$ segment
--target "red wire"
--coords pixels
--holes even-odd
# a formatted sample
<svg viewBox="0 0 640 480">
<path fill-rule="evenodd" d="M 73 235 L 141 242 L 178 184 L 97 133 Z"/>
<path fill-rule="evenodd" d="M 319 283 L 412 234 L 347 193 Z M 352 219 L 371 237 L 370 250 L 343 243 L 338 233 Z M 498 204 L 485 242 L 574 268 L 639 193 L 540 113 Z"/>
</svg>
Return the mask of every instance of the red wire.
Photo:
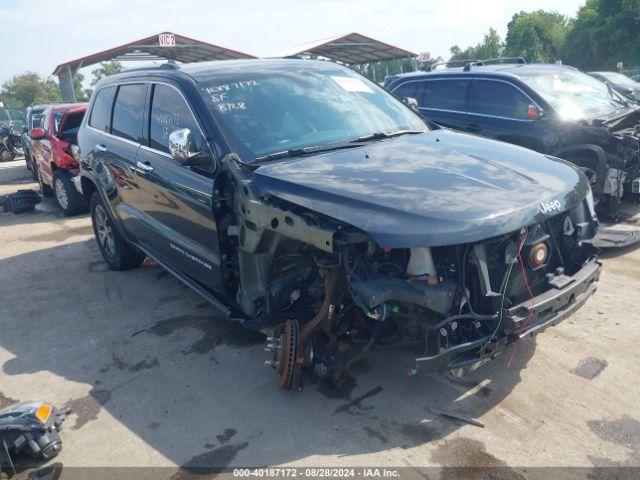
<svg viewBox="0 0 640 480">
<path fill-rule="evenodd" d="M 529 310 L 528 314 L 523 323 L 522 329 L 526 328 L 529 320 L 533 314 L 535 303 L 534 297 L 526 275 L 526 271 L 523 260 L 521 255 L 521 251 L 525 238 L 524 234 L 521 241 L 521 246 L 518 250 L 517 256 L 518 260 L 528 293 L 529 293 L 531 301 L 531 306 Z M 515 357 L 519 344 L 520 340 L 519 336 L 516 340 L 513 350 L 508 363 L 507 368 L 510 368 L 512 362 Z"/>
</svg>

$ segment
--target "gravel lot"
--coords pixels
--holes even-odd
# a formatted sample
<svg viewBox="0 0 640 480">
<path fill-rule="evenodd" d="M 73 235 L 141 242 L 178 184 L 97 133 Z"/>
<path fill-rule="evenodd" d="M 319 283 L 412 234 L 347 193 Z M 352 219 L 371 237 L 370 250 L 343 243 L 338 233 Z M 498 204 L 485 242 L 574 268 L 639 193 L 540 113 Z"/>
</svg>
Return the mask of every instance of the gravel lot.
<svg viewBox="0 0 640 480">
<path fill-rule="evenodd" d="M 87 215 L 65 219 L 48 199 L 33 214 L 0 214 L 0 408 L 18 400 L 45 399 L 74 409 L 62 432 L 64 449 L 55 462 L 62 465 L 62 478 L 77 467 L 167 467 L 165 478 L 189 478 L 190 466 L 396 466 L 409 467 L 450 466 L 505 467 L 500 478 L 519 478 L 525 466 L 640 466 L 640 422 L 639 403 L 640 326 L 637 308 L 640 285 L 640 248 L 605 255 L 599 290 L 577 314 L 531 341 L 523 342 L 510 369 L 505 355 L 461 379 L 425 374 L 410 378 L 405 373 L 412 365 L 410 352 L 374 352 L 358 365 L 357 374 L 340 389 L 308 384 L 301 394 L 278 391 L 272 371 L 264 368 L 263 338 L 219 319 L 213 308 L 159 267 L 146 267 L 126 272 L 110 272 L 100 256 Z M 22 188 L 36 188 L 23 161 L 0 163 L 0 195 Z M 485 423 L 485 429 L 430 414 L 429 405 L 465 414 Z M 430 469 L 421 472 L 434 479 Z"/>
</svg>

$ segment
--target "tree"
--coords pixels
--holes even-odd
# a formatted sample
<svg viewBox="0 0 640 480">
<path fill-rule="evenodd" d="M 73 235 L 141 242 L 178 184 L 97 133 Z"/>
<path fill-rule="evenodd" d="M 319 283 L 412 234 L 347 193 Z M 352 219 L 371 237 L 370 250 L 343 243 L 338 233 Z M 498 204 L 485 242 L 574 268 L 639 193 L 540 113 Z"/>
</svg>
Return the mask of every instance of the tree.
<svg viewBox="0 0 640 480">
<path fill-rule="evenodd" d="M 76 101 L 83 102 L 88 101 L 91 95 L 92 91 L 91 89 L 84 89 L 83 87 L 84 75 L 77 72 L 73 79 L 74 92 L 76 97 Z"/>
<path fill-rule="evenodd" d="M 103 78 L 107 76 L 112 75 L 121 71 L 122 67 L 121 63 L 117 61 L 111 61 L 107 62 L 102 62 L 99 68 L 92 70 L 93 79 L 90 84 L 93 87 Z"/>
<path fill-rule="evenodd" d="M 505 49 L 506 56 L 522 57 L 529 62 L 553 62 L 561 58 L 564 41 L 568 30 L 568 18 L 556 12 L 550 12 L 542 10 L 538 10 L 534 12 L 524 12 L 516 13 L 508 24 Z"/>
<path fill-rule="evenodd" d="M 500 37 L 495 29 L 490 28 L 489 32 L 484 35 L 483 41 L 474 46 L 469 46 L 463 51 L 459 46 L 455 45 L 450 48 L 450 52 L 451 56 L 449 61 L 463 60 L 468 59 L 486 59 L 497 58 L 501 56 L 504 48 L 504 45 Z"/>
<path fill-rule="evenodd" d="M 564 46 L 564 56 L 566 62 L 586 70 L 597 69 L 615 69 L 618 62 L 622 62 L 628 66 L 636 66 L 640 65 L 640 6 L 640 0 L 587 0 L 586 4 L 580 8 L 570 30 L 567 34 Z"/>
<path fill-rule="evenodd" d="M 45 79 L 35 72 L 27 72 L 15 76 L 11 79 L 5 82 L 0 90 L 0 99 L 6 107 L 17 108 L 21 109 L 33 104 L 44 103 L 57 102 L 61 100 L 61 94 L 57 83 L 51 79 Z"/>
</svg>

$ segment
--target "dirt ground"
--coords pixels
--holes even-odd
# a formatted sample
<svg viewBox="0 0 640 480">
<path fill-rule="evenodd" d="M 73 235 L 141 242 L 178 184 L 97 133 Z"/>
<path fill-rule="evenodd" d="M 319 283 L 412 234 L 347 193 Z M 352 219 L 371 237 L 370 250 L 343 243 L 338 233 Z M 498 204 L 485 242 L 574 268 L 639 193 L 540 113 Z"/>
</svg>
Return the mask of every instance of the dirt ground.
<svg viewBox="0 0 640 480">
<path fill-rule="evenodd" d="M 637 309 L 640 286 L 640 248 L 606 254 L 598 291 L 578 313 L 530 341 L 523 342 L 510 369 L 505 354 L 462 379 L 422 374 L 409 378 L 405 372 L 413 366 L 411 352 L 373 352 L 358 365 L 353 377 L 340 389 L 310 384 L 300 393 L 278 391 L 273 371 L 262 366 L 267 357 L 262 336 L 248 332 L 219 318 L 213 308 L 159 267 L 145 267 L 126 272 L 109 272 L 97 249 L 88 215 L 65 219 L 48 198 L 34 213 L 17 215 L 0 212 L 0 408 L 17 401 L 44 399 L 74 409 L 62 430 L 63 452 L 54 460 L 65 472 L 77 467 L 168 467 L 166 477 L 178 478 L 192 466 L 397 466 L 407 467 L 452 466 L 504 467 L 504 478 L 518 478 L 527 466 L 640 466 L 640 325 Z M 0 164 L 0 194 L 11 193 L 19 188 L 35 188 L 23 160 Z M 431 414 L 429 406 L 464 414 L 485 423 L 484 429 Z"/>
</svg>

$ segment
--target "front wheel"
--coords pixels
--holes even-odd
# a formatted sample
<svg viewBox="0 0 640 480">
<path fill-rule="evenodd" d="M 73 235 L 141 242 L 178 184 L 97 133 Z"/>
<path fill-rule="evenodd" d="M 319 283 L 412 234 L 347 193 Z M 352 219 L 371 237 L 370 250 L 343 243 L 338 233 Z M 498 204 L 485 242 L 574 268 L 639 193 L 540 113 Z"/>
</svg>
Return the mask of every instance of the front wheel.
<svg viewBox="0 0 640 480">
<path fill-rule="evenodd" d="M 86 212 L 87 210 L 87 204 L 83 197 L 77 190 L 74 185 L 70 174 L 64 170 L 56 170 L 53 174 L 53 187 L 57 202 L 66 217 Z"/>
<path fill-rule="evenodd" d="M 96 239 L 102 255 L 105 261 L 112 270 L 125 270 L 135 268 L 141 265 L 144 260 L 145 256 L 140 250 L 130 244 L 123 238 L 115 227 L 111 218 L 98 193 L 97 192 L 92 195 L 90 204 L 92 223 Z"/>
</svg>

